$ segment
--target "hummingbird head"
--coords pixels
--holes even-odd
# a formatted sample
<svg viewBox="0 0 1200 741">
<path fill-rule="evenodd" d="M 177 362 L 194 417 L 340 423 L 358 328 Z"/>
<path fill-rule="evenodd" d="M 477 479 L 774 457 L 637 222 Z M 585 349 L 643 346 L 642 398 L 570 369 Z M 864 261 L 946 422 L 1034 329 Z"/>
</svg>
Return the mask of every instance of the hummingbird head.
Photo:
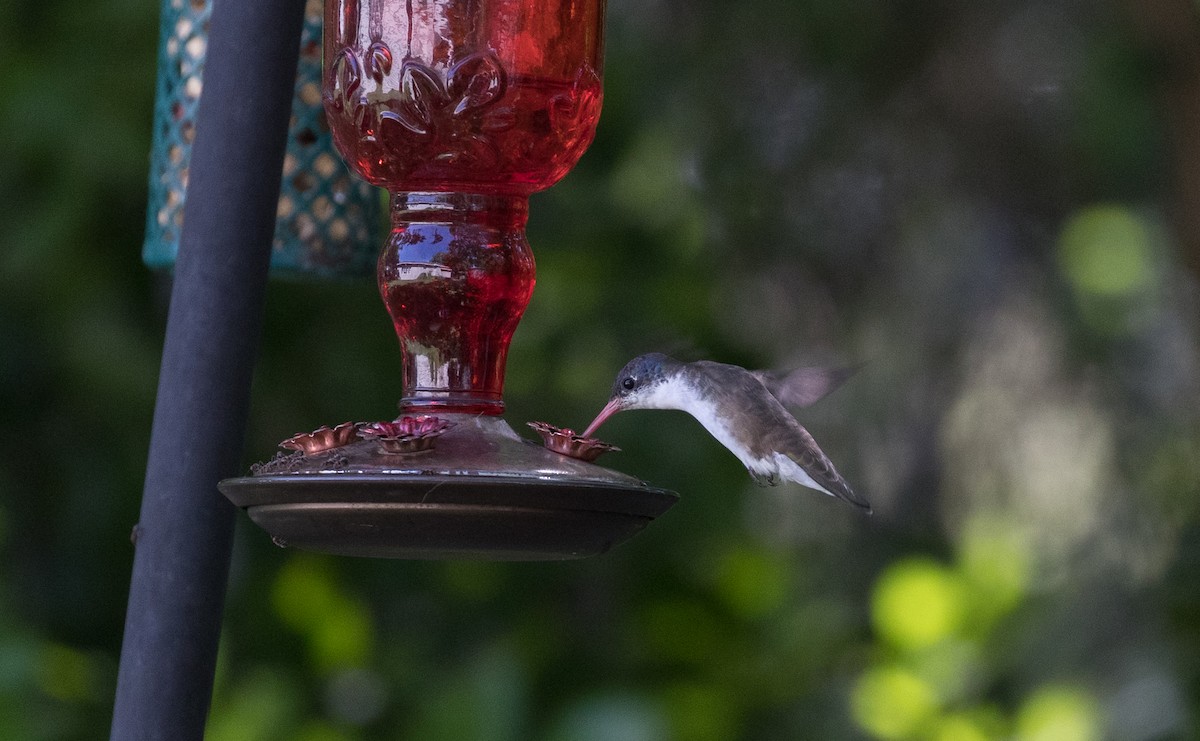
<svg viewBox="0 0 1200 741">
<path fill-rule="evenodd" d="M 615 379 L 610 400 L 584 432 L 582 436 L 587 437 L 609 417 L 621 410 L 656 408 L 676 408 L 671 402 L 669 390 L 671 386 L 672 371 L 682 364 L 661 353 L 649 353 L 635 358 L 623 367 Z"/>
</svg>

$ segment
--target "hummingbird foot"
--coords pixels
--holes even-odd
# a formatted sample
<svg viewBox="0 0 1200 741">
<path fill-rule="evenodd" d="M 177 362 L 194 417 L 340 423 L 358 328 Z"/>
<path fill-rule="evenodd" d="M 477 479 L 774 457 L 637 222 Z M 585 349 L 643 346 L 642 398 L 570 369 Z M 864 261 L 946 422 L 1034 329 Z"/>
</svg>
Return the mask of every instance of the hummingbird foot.
<svg viewBox="0 0 1200 741">
<path fill-rule="evenodd" d="M 772 470 L 768 471 L 757 471 L 751 467 L 747 469 L 755 484 L 761 487 L 775 486 L 780 483 L 780 478 L 777 472 Z"/>
</svg>

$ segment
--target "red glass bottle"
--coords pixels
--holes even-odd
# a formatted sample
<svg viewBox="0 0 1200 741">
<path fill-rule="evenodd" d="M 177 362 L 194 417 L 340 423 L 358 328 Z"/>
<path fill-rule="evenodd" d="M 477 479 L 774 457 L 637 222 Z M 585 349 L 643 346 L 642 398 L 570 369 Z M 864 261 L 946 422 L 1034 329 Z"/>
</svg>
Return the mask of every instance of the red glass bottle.
<svg viewBox="0 0 1200 741">
<path fill-rule="evenodd" d="M 558 182 L 576 163 L 593 138 L 602 100 L 603 0 L 331 0 L 326 4 L 324 106 L 336 145 L 349 164 L 368 182 L 387 188 L 392 194 L 392 231 L 379 260 L 379 287 L 402 344 L 405 412 L 434 407 L 446 412 L 501 413 L 504 369 L 508 344 L 533 291 L 535 273 L 533 257 L 524 234 L 528 195 Z"/>
</svg>

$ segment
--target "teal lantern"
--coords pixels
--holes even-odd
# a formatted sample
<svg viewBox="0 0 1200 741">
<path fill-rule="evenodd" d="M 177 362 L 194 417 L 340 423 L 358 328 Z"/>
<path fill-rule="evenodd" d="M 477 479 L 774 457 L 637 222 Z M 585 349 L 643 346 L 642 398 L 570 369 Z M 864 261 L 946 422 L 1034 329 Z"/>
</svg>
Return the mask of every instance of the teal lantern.
<svg viewBox="0 0 1200 741">
<path fill-rule="evenodd" d="M 321 42 L 323 7 L 320 0 L 307 1 L 271 259 L 271 275 L 315 278 L 365 276 L 374 274 L 378 243 L 382 240 L 381 202 L 378 190 L 351 174 L 334 148 L 321 102 Z M 168 269 L 174 265 L 181 235 L 196 117 L 202 92 L 211 0 L 164 0 L 162 8 L 153 147 L 151 154 L 148 215 L 143 260 L 149 267 Z"/>
</svg>

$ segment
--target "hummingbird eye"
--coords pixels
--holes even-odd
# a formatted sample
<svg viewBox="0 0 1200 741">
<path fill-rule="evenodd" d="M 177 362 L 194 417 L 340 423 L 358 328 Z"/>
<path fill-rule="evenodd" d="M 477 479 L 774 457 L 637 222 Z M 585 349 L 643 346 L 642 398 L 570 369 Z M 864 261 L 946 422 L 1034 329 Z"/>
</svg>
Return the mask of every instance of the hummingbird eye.
<svg viewBox="0 0 1200 741">
<path fill-rule="evenodd" d="M 622 382 L 622 387 L 627 390 L 632 390 L 636 384 L 635 380 L 631 377 L 626 377 Z"/>
</svg>

